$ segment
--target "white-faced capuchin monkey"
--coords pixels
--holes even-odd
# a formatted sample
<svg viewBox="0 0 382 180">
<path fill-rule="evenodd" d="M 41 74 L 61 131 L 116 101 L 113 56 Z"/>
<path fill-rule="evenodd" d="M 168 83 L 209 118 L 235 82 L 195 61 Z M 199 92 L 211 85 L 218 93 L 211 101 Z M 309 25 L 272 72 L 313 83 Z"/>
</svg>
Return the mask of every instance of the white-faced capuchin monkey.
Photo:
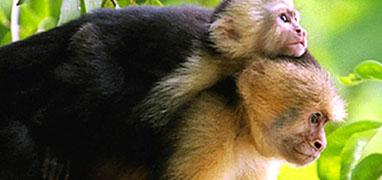
<svg viewBox="0 0 382 180">
<path fill-rule="evenodd" d="M 280 165 L 287 163 L 303 166 L 317 159 L 326 145 L 324 126 L 329 121 L 341 121 L 345 116 L 344 104 L 328 75 L 315 61 L 308 53 L 297 59 L 285 58 L 270 59 L 266 58 L 258 59 L 249 65 L 235 78 L 229 78 L 221 81 L 210 89 L 204 91 L 196 97 L 178 114 L 178 118 L 167 125 L 159 144 L 149 151 L 157 153 L 160 157 L 157 162 L 150 166 L 137 165 L 136 169 L 128 165 L 123 168 L 123 164 L 117 159 L 113 159 L 108 162 L 102 162 L 95 170 L 95 179 L 155 179 L 178 180 L 236 180 L 241 179 L 250 180 L 276 179 Z"/>
<path fill-rule="evenodd" d="M 0 179 L 56 179 L 60 177 L 75 179 L 87 179 L 94 165 L 114 157 L 132 166 L 137 164 L 158 171 L 150 173 L 150 178 L 161 172 L 155 167 L 160 156 L 151 150 L 161 147 L 162 133 L 177 121 L 171 122 L 181 110 L 201 92 L 214 86 L 219 80 L 239 72 L 249 62 L 266 57 L 275 58 L 279 56 L 298 57 L 304 53 L 306 48 L 306 33 L 299 24 L 298 14 L 290 0 L 225 0 L 214 10 L 195 7 L 130 7 L 118 10 L 102 9 L 61 26 L 0 48 Z"/>
</svg>

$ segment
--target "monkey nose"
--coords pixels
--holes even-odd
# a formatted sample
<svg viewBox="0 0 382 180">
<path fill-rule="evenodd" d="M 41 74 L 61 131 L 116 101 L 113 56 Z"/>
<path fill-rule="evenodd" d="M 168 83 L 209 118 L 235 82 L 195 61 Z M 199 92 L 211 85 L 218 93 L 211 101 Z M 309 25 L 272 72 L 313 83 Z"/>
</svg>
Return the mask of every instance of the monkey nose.
<svg viewBox="0 0 382 180">
<path fill-rule="evenodd" d="M 317 151 L 321 151 L 325 148 L 325 144 L 321 141 L 320 140 L 316 140 L 312 142 L 311 141 L 311 146 Z"/>
<path fill-rule="evenodd" d="M 294 30 L 300 35 L 302 33 L 302 29 L 299 27 L 298 27 Z"/>
</svg>

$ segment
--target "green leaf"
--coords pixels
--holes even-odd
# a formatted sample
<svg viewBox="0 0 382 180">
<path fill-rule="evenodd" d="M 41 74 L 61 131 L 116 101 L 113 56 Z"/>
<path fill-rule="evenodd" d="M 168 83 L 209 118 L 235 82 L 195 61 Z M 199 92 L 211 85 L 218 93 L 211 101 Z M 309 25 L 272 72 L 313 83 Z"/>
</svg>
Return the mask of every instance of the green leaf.
<svg viewBox="0 0 382 180">
<path fill-rule="evenodd" d="M 20 7 L 20 38 L 23 39 L 27 37 L 32 35 L 32 34 L 36 33 L 39 24 L 41 20 L 41 16 L 38 15 L 32 8 L 32 3 L 28 3 L 23 5 Z"/>
<path fill-rule="evenodd" d="M 356 85 L 360 83 L 364 80 L 382 80 L 382 64 L 377 61 L 371 60 L 367 60 L 356 66 L 353 73 L 349 74 L 349 75 L 344 77 L 340 77 L 341 82 L 345 84 L 346 85 Z"/>
<path fill-rule="evenodd" d="M 105 3 L 102 4 L 102 8 L 109 8 L 113 9 L 114 7 L 113 3 L 107 0 L 103 2 Z"/>
<path fill-rule="evenodd" d="M 376 61 L 372 60 L 367 60 L 358 65 L 355 69 L 355 73 L 364 79 L 375 79 L 382 80 L 382 64 Z"/>
<path fill-rule="evenodd" d="M 382 128 L 379 128 L 379 131 L 373 137 L 368 144 L 364 151 L 362 155 L 362 159 L 363 158 L 371 154 L 377 153 L 381 153 L 382 155 L 382 145 L 381 141 L 382 137 Z"/>
<path fill-rule="evenodd" d="M 62 0 L 53 0 L 55 1 L 50 0 L 46 0 L 48 5 L 49 12 L 49 16 L 53 17 L 58 21 L 60 14 L 60 9 L 62 4 Z"/>
<path fill-rule="evenodd" d="M 361 77 L 356 74 L 350 73 L 352 74 L 350 74 L 347 76 L 340 77 L 340 80 L 343 84 L 351 86 L 353 85 L 357 85 L 361 83 L 364 80 Z"/>
<path fill-rule="evenodd" d="M 382 122 L 370 121 L 361 121 L 353 123 L 341 127 L 332 132 L 328 137 L 328 145 L 326 149 L 321 153 L 321 157 L 318 161 L 318 176 L 322 179 L 339 179 L 340 175 L 340 170 L 341 154 L 344 147 L 352 135 L 356 133 L 370 130 L 378 128 L 382 126 Z"/>
<path fill-rule="evenodd" d="M 81 11 L 80 6 L 81 8 L 80 0 L 63 0 L 63 2 L 61 8 L 61 12 L 58 25 L 61 25 L 72 20 L 77 18 L 81 16 Z"/>
<path fill-rule="evenodd" d="M 135 3 L 137 2 L 130 0 L 117 0 L 117 1 L 120 6 L 120 7 L 124 7 L 130 5 L 137 5 Z"/>
<path fill-rule="evenodd" d="M 55 27 L 57 22 L 56 23 L 56 19 L 52 17 L 47 17 L 43 19 L 40 23 L 38 27 L 38 32 L 45 31 L 46 31 Z"/>
<path fill-rule="evenodd" d="M 161 0 L 146 0 L 144 4 L 145 5 L 150 5 L 159 6 L 163 6 L 163 4 L 159 1 Z"/>
<path fill-rule="evenodd" d="M 355 135 L 351 136 L 347 143 L 343 149 L 341 157 L 341 180 L 350 180 L 352 173 L 353 169 L 361 158 L 364 150 L 367 145 L 374 136 L 378 131 L 378 129 L 375 129 L 371 130 L 355 134 Z"/>
<path fill-rule="evenodd" d="M 360 163 L 356 166 L 352 175 L 352 179 L 355 180 L 376 180 L 382 178 L 382 154 L 381 154 L 375 153 L 377 154 L 372 154 L 363 159 Z"/>
<path fill-rule="evenodd" d="M 0 9 L 0 23 L 5 26 L 8 27 L 9 27 L 9 23 L 10 23 L 3 11 Z"/>
<path fill-rule="evenodd" d="M 87 14 L 86 13 L 86 8 L 84 0 L 79 0 L 80 2 L 80 9 L 81 15 Z"/>
<path fill-rule="evenodd" d="M 102 0 L 84 0 L 84 1 L 86 8 L 86 12 L 90 12 L 95 9 L 100 8 L 102 4 Z"/>
<path fill-rule="evenodd" d="M 9 44 L 12 40 L 11 34 L 9 30 L 4 36 L 0 38 L 0 45 L 2 45 Z"/>
<path fill-rule="evenodd" d="M 25 4 L 20 7 L 22 8 L 26 7 L 30 8 L 31 12 L 32 10 L 34 14 L 34 16 L 38 16 L 36 18 L 40 19 L 40 20 L 45 17 L 49 15 L 49 3 L 45 2 L 48 0 L 30 0 Z M 22 13 L 21 15 L 23 15 Z"/>
<path fill-rule="evenodd" d="M 0 11 L 2 11 L 6 18 L 7 19 L 8 19 L 9 21 L 11 12 L 12 6 L 12 1 L 8 0 L 1 0 L 0 5 Z"/>
</svg>

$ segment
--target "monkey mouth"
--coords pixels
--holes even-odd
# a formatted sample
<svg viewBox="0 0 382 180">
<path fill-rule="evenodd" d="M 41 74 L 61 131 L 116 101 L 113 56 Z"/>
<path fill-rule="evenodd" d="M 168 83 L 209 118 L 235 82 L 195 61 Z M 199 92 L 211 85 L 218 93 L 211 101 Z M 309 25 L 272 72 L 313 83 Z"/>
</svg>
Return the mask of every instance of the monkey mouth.
<svg viewBox="0 0 382 180">
<path fill-rule="evenodd" d="M 296 150 L 298 149 L 294 147 L 293 150 L 294 152 L 302 156 L 306 157 L 310 159 L 315 159 L 319 154 L 318 153 L 308 154 L 302 152 L 298 150 Z"/>
<path fill-rule="evenodd" d="M 300 41 L 291 43 L 290 42 L 289 46 L 300 45 L 304 47 L 305 47 L 305 41 L 303 40 Z"/>
</svg>

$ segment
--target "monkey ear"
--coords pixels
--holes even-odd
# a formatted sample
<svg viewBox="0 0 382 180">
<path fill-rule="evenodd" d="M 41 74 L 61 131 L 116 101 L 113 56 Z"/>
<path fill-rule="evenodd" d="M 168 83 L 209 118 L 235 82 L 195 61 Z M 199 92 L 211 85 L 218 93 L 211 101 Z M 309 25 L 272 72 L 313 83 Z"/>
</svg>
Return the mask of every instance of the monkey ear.
<svg viewBox="0 0 382 180">
<path fill-rule="evenodd" d="M 239 34 L 234 26 L 234 21 L 232 17 L 227 16 L 223 16 L 211 24 L 211 26 L 210 30 L 214 37 L 218 38 L 224 42 L 227 41 L 237 41 L 240 39 L 240 35 Z"/>
<path fill-rule="evenodd" d="M 237 51 L 237 48 L 240 47 L 240 42 L 241 36 L 237 30 L 235 26 L 235 22 L 232 17 L 226 16 L 222 16 L 212 23 L 209 30 L 211 38 L 216 47 L 217 48 L 222 51 L 226 53 L 234 52 Z"/>
</svg>

